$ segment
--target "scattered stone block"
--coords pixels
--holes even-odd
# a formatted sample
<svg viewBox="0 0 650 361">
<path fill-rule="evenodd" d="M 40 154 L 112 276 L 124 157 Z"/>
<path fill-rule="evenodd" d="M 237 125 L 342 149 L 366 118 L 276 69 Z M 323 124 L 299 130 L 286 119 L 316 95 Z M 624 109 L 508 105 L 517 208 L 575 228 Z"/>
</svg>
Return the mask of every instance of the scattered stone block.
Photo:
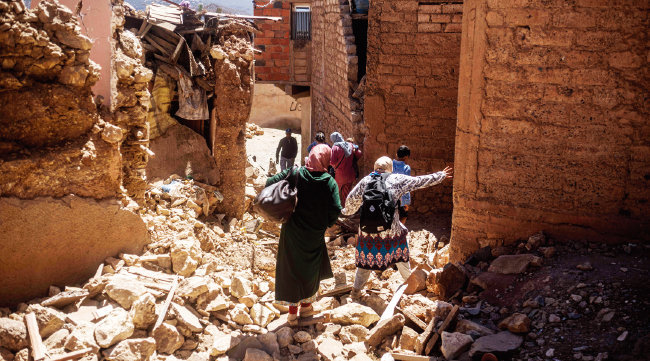
<svg viewBox="0 0 650 361">
<path fill-rule="evenodd" d="M 528 267 L 531 263 L 538 265 L 542 263 L 540 258 L 531 254 L 521 254 L 517 255 L 503 255 L 494 260 L 487 271 L 502 274 L 519 274 L 525 272 Z"/>
<path fill-rule="evenodd" d="M 132 335 L 134 331 L 134 326 L 128 312 L 121 308 L 117 308 L 110 314 L 96 325 L 94 332 L 96 343 L 103 348 L 107 348 L 121 341 L 126 339 Z"/>
<path fill-rule="evenodd" d="M 451 333 L 443 331 L 441 337 L 441 351 L 443 355 L 447 360 L 451 360 L 455 359 L 459 356 L 464 352 L 468 350 L 473 342 L 473 338 L 470 336 L 462 333 L 456 332 Z"/>
<path fill-rule="evenodd" d="M 355 303 L 349 303 L 330 311 L 330 318 L 331 322 L 346 325 L 359 324 L 368 327 L 380 319 L 379 315 L 375 311 L 368 307 Z"/>
<path fill-rule="evenodd" d="M 133 321 L 134 327 L 141 329 L 145 329 L 155 322 L 156 318 L 156 306 L 155 299 L 150 293 L 146 293 L 141 296 L 132 304 L 130 312 L 131 317 Z"/>
<path fill-rule="evenodd" d="M 154 329 L 151 335 L 155 340 L 156 346 L 156 350 L 158 353 L 169 354 L 173 354 L 176 350 L 180 349 L 183 344 L 186 340 L 184 338 L 174 326 L 166 323 L 163 323 L 155 329 Z"/>
<path fill-rule="evenodd" d="M 136 339 L 130 339 L 122 341 L 113 347 L 103 352 L 105 359 L 109 361 L 147 361 L 156 349 L 156 344 L 154 338 L 138 338 Z"/>
<path fill-rule="evenodd" d="M 529 332 L 530 328 L 531 321 L 526 315 L 519 313 L 514 313 L 499 323 L 498 327 L 503 330 L 507 329 L 508 330 L 514 333 L 525 333 Z"/>
<path fill-rule="evenodd" d="M 395 333 L 404 327 L 405 317 L 401 314 L 396 314 L 390 319 L 380 321 L 369 333 L 367 338 L 366 343 L 369 347 L 375 347 L 380 344 L 382 340 Z"/>
<path fill-rule="evenodd" d="M 508 331 L 504 331 L 496 334 L 482 337 L 476 340 L 472 345 L 468 354 L 472 357 L 479 356 L 485 353 L 494 353 L 498 354 L 511 352 L 519 348 L 523 342 L 523 337 L 514 334 Z"/>
</svg>

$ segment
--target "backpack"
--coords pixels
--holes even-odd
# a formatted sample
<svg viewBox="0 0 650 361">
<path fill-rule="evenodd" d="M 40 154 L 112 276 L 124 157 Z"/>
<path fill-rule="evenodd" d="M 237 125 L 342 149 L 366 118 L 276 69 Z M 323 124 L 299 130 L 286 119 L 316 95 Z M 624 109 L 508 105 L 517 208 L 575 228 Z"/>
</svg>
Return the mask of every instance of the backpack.
<svg viewBox="0 0 650 361">
<path fill-rule="evenodd" d="M 361 207 L 360 220 L 360 225 L 361 231 L 368 233 L 379 233 L 390 229 L 393 222 L 396 205 L 386 187 L 385 182 L 390 173 L 377 174 L 377 173 L 370 174 L 371 179 L 367 184 L 366 188 L 363 194 L 363 203 Z"/>
</svg>

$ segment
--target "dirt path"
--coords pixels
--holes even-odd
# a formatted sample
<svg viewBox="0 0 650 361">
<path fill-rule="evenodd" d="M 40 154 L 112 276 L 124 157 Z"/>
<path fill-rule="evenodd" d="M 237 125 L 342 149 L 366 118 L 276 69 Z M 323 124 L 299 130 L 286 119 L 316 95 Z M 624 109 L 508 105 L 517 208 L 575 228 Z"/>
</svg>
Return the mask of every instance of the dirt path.
<svg viewBox="0 0 650 361">
<path fill-rule="evenodd" d="M 275 162 L 275 153 L 278 143 L 285 135 L 285 129 L 265 128 L 261 128 L 265 131 L 263 135 L 259 135 L 247 140 L 246 145 L 247 155 L 255 157 L 256 162 L 265 170 L 268 170 L 269 166 L 269 159 L 273 159 Z M 294 134 L 294 138 L 297 140 L 299 152 L 296 158 L 296 163 L 300 163 L 297 161 L 303 158 L 300 151 L 301 147 L 301 136 Z M 279 163 L 277 166 L 277 170 L 279 170 Z"/>
</svg>

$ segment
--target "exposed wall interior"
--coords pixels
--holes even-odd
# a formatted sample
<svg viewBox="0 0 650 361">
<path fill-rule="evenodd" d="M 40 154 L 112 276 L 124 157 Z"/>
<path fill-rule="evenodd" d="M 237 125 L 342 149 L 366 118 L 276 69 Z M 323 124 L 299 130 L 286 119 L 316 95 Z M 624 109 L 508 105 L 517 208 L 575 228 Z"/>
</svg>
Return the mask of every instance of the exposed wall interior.
<svg viewBox="0 0 650 361">
<path fill-rule="evenodd" d="M 366 167 L 370 167 L 379 156 L 386 155 L 394 157 L 399 146 L 405 143 L 411 150 L 410 164 L 414 174 L 419 175 L 441 170 L 446 166 L 453 166 L 460 53 L 460 27 L 462 16 L 462 2 L 420 2 L 413 0 L 378 0 L 371 2 L 369 11 L 368 52 L 364 113 L 367 133 L 364 146 Z M 414 193 L 412 206 L 414 210 L 421 213 L 436 212 L 452 212 L 452 185 L 450 181 L 440 185 Z"/>
<path fill-rule="evenodd" d="M 453 229 L 451 247 L 452 259 L 460 259 L 481 246 L 509 243 L 541 230 L 558 239 L 582 239 L 613 242 L 628 239 L 649 240 L 650 145 L 648 95 L 650 91 L 650 69 L 648 65 L 648 1 L 602 1 L 552 2 L 537 0 L 522 2 L 507 2 L 487 0 L 467 0 L 464 9 L 455 165 Z"/>
<path fill-rule="evenodd" d="M 0 2 L 0 18 L 5 28 L 0 34 L 0 61 L 3 65 L 0 75 L 0 165 L 0 304 L 4 305 L 46 294 L 50 284 L 72 284 L 93 275 L 100 260 L 123 251 L 139 252 L 149 239 L 143 220 L 135 213 L 129 194 L 123 192 L 124 168 L 131 169 L 132 162 L 125 162 L 125 138 L 140 131 L 137 122 L 142 118 L 116 120 L 105 107 L 99 110 L 91 91 L 101 75 L 99 66 L 90 59 L 92 40 L 83 34 L 81 25 L 72 11 L 56 2 L 44 1 L 33 9 L 26 9 L 21 0 Z M 132 79 L 122 84 L 126 92 L 135 96 L 126 103 L 120 98 L 120 109 L 138 108 L 140 101 L 147 103 L 146 76 L 136 79 L 133 74 L 143 69 L 140 61 L 126 55 L 120 59 L 131 62 L 130 72 L 122 77 Z M 118 21 L 114 28 L 118 37 L 119 25 Z M 135 97 L 138 86 L 142 94 Z"/>
</svg>

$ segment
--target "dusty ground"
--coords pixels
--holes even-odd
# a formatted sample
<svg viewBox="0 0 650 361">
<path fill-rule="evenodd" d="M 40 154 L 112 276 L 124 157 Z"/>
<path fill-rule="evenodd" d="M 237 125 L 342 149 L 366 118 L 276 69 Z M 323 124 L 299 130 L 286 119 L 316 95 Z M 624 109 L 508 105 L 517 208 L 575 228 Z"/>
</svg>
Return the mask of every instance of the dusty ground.
<svg viewBox="0 0 650 361">
<path fill-rule="evenodd" d="M 255 157 L 257 163 L 267 172 L 269 168 L 269 159 L 272 159 L 275 163 L 275 153 L 279 142 L 285 135 L 285 128 L 278 129 L 274 128 L 261 128 L 264 130 L 264 134 L 247 139 L 246 146 L 247 155 Z M 302 142 L 300 134 L 293 134 L 293 137 L 296 138 L 298 145 L 298 155 L 295 159 L 297 164 L 302 157 L 300 150 Z M 279 172 L 279 164 L 277 164 L 277 169 Z"/>
</svg>

